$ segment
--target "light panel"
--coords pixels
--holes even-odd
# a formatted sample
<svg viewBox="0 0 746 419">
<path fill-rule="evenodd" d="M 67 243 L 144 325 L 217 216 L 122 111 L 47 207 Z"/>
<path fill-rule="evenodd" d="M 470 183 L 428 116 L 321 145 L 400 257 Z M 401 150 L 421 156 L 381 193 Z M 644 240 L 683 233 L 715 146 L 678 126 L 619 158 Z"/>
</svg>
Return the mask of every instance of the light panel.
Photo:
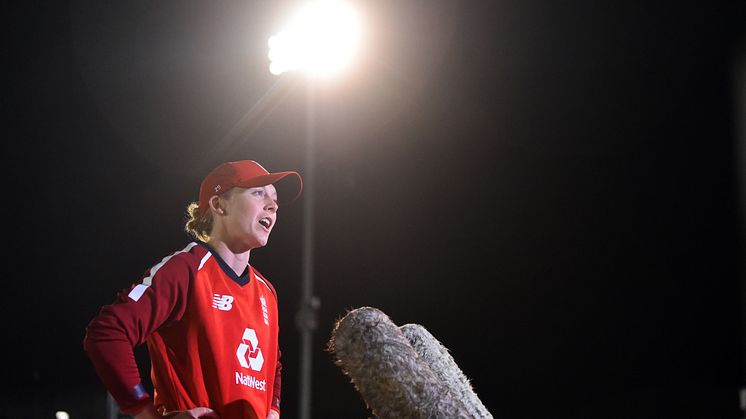
<svg viewBox="0 0 746 419">
<path fill-rule="evenodd" d="M 277 75 L 290 71 L 300 70 L 315 75 L 332 75 L 337 73 L 349 64 L 357 51 L 361 35 L 360 19 L 356 11 L 349 2 L 338 0 L 318 0 L 306 2 L 284 28 L 268 39 L 270 66 L 270 72 Z"/>
</svg>

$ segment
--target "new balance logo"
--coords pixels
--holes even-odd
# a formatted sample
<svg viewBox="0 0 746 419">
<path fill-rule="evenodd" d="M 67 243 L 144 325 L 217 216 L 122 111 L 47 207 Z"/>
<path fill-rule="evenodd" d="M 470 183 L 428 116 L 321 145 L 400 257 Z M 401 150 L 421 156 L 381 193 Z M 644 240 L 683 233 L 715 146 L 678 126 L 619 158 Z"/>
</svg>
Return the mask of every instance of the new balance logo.
<svg viewBox="0 0 746 419">
<path fill-rule="evenodd" d="M 233 296 L 227 295 L 214 294 L 212 307 L 224 311 L 229 311 L 232 307 L 232 303 L 234 300 Z"/>
</svg>

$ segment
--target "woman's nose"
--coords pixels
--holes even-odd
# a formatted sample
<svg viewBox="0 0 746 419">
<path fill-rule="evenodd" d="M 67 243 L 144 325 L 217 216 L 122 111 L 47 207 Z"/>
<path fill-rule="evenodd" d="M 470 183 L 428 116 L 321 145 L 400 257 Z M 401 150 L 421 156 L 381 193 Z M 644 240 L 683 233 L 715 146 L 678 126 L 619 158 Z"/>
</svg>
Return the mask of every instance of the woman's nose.
<svg viewBox="0 0 746 419">
<path fill-rule="evenodd" d="M 272 198 L 268 198 L 265 202 L 265 209 L 268 210 L 273 211 L 273 212 L 277 210 L 277 203 Z"/>
</svg>

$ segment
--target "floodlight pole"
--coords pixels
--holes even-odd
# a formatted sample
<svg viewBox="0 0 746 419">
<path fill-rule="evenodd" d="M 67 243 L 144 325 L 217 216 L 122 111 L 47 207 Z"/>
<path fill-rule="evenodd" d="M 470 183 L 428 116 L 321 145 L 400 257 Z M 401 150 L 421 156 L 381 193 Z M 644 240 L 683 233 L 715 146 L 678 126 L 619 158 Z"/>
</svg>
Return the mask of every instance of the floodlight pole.
<svg viewBox="0 0 746 419">
<path fill-rule="evenodd" d="M 316 185 L 315 174 L 316 118 L 316 94 L 314 81 L 310 80 L 307 86 L 307 103 L 305 132 L 306 136 L 304 186 L 303 227 L 302 256 L 302 293 L 298 311 L 296 315 L 296 325 L 300 332 L 301 342 L 299 406 L 299 419 L 311 419 L 311 396 L 312 382 L 311 378 L 312 362 L 312 335 L 318 324 L 316 313 L 320 304 L 319 298 L 313 295 L 314 245 L 314 223 L 315 189 Z"/>
</svg>

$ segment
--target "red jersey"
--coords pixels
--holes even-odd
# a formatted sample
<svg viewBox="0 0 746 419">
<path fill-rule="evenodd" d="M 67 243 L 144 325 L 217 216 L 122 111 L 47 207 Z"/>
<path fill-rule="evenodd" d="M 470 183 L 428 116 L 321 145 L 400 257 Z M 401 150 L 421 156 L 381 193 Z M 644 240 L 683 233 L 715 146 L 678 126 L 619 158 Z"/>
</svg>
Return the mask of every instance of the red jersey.
<svg viewBox="0 0 746 419">
<path fill-rule="evenodd" d="M 160 413 L 203 406 L 213 409 L 224 419 L 265 418 L 271 408 L 279 412 L 281 367 L 278 343 L 278 313 L 276 293 L 270 283 L 249 264 L 243 275 L 237 275 L 213 252 L 204 244 L 190 243 L 185 249 L 165 258 L 146 273 L 141 283 L 120 294 L 117 302 L 103 307 L 100 313 L 88 326 L 84 346 L 102 380 L 124 413 L 135 414 L 148 403 L 153 403 Z M 148 346 L 152 367 L 151 373 L 155 390 L 154 401 L 143 391 L 132 348 L 145 342 Z"/>
</svg>

